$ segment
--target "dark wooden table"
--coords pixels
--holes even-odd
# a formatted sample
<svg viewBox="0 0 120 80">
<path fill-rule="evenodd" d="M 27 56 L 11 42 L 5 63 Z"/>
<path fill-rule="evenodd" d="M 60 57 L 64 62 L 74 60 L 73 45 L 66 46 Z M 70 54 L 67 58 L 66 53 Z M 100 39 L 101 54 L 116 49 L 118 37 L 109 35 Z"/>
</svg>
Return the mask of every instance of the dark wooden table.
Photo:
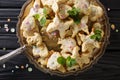
<svg viewBox="0 0 120 80">
<path fill-rule="evenodd" d="M 22 54 L 17 56 L 6 63 L 2 65 L 0 65 L 0 80 L 120 80 L 120 30 L 120 0 L 101 0 L 101 1 L 106 8 L 110 21 L 111 24 L 115 24 L 116 27 L 115 30 L 111 30 L 110 44 L 107 48 L 105 53 L 103 56 L 92 68 L 85 72 L 77 76 L 71 76 L 63 78 L 62 78 L 55 76 L 50 76 L 49 74 L 45 74 L 42 72 L 36 69 L 33 65 L 29 63 L 28 59 Z M 19 47 L 19 45 L 18 40 L 16 36 L 16 31 L 14 32 L 15 28 L 16 30 L 17 17 L 19 14 L 22 6 L 26 0 L 0 0 L 0 56 L 1 56 Z"/>
</svg>

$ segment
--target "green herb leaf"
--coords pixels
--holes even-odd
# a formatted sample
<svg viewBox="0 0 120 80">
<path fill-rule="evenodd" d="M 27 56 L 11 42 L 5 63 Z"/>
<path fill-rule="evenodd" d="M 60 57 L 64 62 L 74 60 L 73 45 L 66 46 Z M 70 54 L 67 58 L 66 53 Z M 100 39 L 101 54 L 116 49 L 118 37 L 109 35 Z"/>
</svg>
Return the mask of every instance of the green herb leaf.
<svg viewBox="0 0 120 80">
<path fill-rule="evenodd" d="M 78 8 L 73 7 L 72 10 L 69 10 L 68 13 L 70 16 L 74 16 L 73 17 L 78 15 L 80 11 Z"/>
<path fill-rule="evenodd" d="M 95 30 L 95 34 L 101 34 L 102 33 L 101 30 Z"/>
<path fill-rule="evenodd" d="M 71 64 L 72 66 L 76 64 L 76 60 L 75 59 L 71 59 Z"/>
<path fill-rule="evenodd" d="M 65 65 L 66 63 L 66 59 L 63 57 L 59 57 L 57 60 L 58 63 L 62 65 Z"/>
<path fill-rule="evenodd" d="M 70 56 L 68 57 L 67 57 L 66 61 L 66 65 L 69 67 L 71 67 L 76 64 L 76 60 L 71 58 Z"/>
<path fill-rule="evenodd" d="M 71 57 L 69 57 L 71 56 L 67 57 L 66 61 L 66 65 L 69 67 L 71 67 Z"/>
<path fill-rule="evenodd" d="M 96 39 L 96 35 L 92 35 L 91 37 L 90 35 L 90 38 L 95 40 Z"/>
<path fill-rule="evenodd" d="M 35 14 L 33 17 L 37 20 L 40 18 L 40 14 Z"/>
<path fill-rule="evenodd" d="M 80 9 L 73 7 L 72 10 L 69 10 L 68 13 L 71 18 L 73 18 L 74 22 L 77 24 L 81 23 L 80 22 L 81 16 L 80 18 L 79 12 L 80 14 Z"/>
<path fill-rule="evenodd" d="M 80 18 L 75 18 L 74 21 L 77 25 L 78 24 L 80 23 Z"/>
<path fill-rule="evenodd" d="M 95 34 L 91 36 L 90 37 L 90 38 L 95 40 L 100 41 L 102 36 L 101 35 L 102 31 L 100 30 L 95 30 L 94 32 Z"/>
<path fill-rule="evenodd" d="M 45 16 L 43 16 L 40 21 L 40 24 L 41 26 L 45 26 L 46 20 L 47 20 Z"/>
<path fill-rule="evenodd" d="M 47 10 L 45 6 L 43 10 L 44 15 L 47 15 Z"/>
<path fill-rule="evenodd" d="M 96 40 L 99 41 L 101 40 L 101 34 L 96 34 Z"/>
</svg>

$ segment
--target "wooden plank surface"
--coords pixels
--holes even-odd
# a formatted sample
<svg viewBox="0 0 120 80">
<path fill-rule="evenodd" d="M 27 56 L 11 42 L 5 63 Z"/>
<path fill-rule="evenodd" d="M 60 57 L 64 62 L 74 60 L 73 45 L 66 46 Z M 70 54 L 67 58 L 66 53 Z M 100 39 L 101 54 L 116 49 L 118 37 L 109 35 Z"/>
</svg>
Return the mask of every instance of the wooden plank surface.
<svg viewBox="0 0 120 80">
<path fill-rule="evenodd" d="M 5 69 L 3 65 L 0 65 L 0 80 L 120 80 L 120 31 L 118 32 L 114 31 L 116 30 L 111 30 L 110 44 L 108 46 L 105 53 L 101 59 L 96 63 L 98 64 L 93 65 L 93 67 L 87 71 L 83 72 L 85 73 L 80 74 L 77 76 L 73 76 L 62 78 L 55 76 L 51 76 L 40 71 L 36 69 L 33 65 L 29 63 L 28 59 L 22 54 L 17 56 L 6 63 L 5 64 L 6 68 Z M 13 33 L 9 30 L 7 33 L 4 26 L 6 25 L 4 24 L 8 24 L 9 29 L 14 28 L 16 28 L 17 21 L 17 17 L 19 14 L 22 6 L 26 0 L 0 0 L 0 56 L 6 54 L 19 47 L 19 45 L 18 40 L 16 36 L 16 32 Z M 106 7 L 106 11 L 109 7 L 111 10 L 107 12 L 110 20 L 110 23 L 116 25 L 116 29 L 120 30 L 120 0 L 100 0 L 104 5 Z M 26 66 L 26 64 L 29 64 L 29 68 L 30 66 L 33 70 L 32 72 L 28 72 L 27 68 L 23 69 L 20 68 L 18 69 L 15 68 L 16 65 L 20 67 L 22 66 L 20 65 Z M 6 21 L 11 18 L 11 22 Z M 15 70 L 14 71 L 14 72 L 11 71 Z"/>
</svg>

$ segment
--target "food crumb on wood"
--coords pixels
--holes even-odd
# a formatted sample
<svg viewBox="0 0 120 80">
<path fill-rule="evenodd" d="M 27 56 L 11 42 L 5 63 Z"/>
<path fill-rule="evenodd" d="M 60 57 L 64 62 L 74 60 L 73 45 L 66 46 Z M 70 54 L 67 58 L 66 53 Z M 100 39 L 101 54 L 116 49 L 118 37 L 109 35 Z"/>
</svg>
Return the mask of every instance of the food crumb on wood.
<svg viewBox="0 0 120 80">
<path fill-rule="evenodd" d="M 6 64 L 3 64 L 3 68 L 6 68 Z"/>
<path fill-rule="evenodd" d="M 112 9 L 109 8 L 106 10 L 110 11 Z"/>
<path fill-rule="evenodd" d="M 9 30 L 9 28 L 6 28 L 5 31 L 8 32 Z"/>
<path fill-rule="evenodd" d="M 118 28 L 117 30 L 116 28 L 116 32 L 119 32 Z"/>
<path fill-rule="evenodd" d="M 25 67 L 28 68 L 29 65 L 27 63 Z"/>
<path fill-rule="evenodd" d="M 11 20 L 12 19 L 8 18 L 7 21 L 10 22 Z"/>
<path fill-rule="evenodd" d="M 30 66 L 28 69 L 28 72 L 32 72 L 33 70 Z"/>
<path fill-rule="evenodd" d="M 11 28 L 11 32 L 14 33 L 15 32 L 15 28 Z"/>
<path fill-rule="evenodd" d="M 14 73 L 14 70 L 12 70 L 12 73 Z"/>
<path fill-rule="evenodd" d="M 24 66 L 22 64 L 21 69 L 24 69 Z"/>
<path fill-rule="evenodd" d="M 8 24 L 4 24 L 4 28 L 8 28 Z"/>
<path fill-rule="evenodd" d="M 3 48 L 4 52 L 6 49 L 7 48 Z"/>
<path fill-rule="evenodd" d="M 116 28 L 114 24 L 111 24 L 111 25 L 112 30 L 116 30 L 114 29 Z"/>
<path fill-rule="evenodd" d="M 15 68 L 18 69 L 20 67 L 16 65 Z"/>
</svg>

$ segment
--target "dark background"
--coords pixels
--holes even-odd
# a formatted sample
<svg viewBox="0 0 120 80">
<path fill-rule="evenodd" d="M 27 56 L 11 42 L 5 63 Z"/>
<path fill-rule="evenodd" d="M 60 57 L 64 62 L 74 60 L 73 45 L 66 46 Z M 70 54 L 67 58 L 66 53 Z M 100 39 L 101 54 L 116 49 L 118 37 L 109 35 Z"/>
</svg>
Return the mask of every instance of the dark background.
<svg viewBox="0 0 120 80">
<path fill-rule="evenodd" d="M 98 64 L 93 65 L 93 67 L 87 71 L 77 76 L 71 76 L 63 78 L 62 78 L 55 76 L 50 76 L 49 74 L 45 74 L 42 72 L 38 70 L 32 65 L 31 65 L 26 57 L 22 54 L 17 56 L 6 63 L 2 65 L 0 65 L 0 80 L 120 80 L 120 36 L 119 38 L 120 34 L 120 0 L 101 0 L 107 11 L 110 21 L 111 24 L 115 24 L 116 28 L 115 30 L 111 30 L 110 44 L 108 46 L 105 53 L 101 59 L 96 63 Z M 17 21 L 17 16 L 19 15 L 22 5 L 24 4 L 26 0 L 0 0 L 0 56 L 1 56 L 19 47 L 19 45 L 18 40 L 16 36 L 16 32 L 12 32 L 10 31 L 13 27 L 15 30 Z M 8 24 L 8 27 L 9 31 L 7 32 L 5 27 L 5 24 Z M 28 72 L 28 68 L 32 68 L 33 69 L 32 72 Z M 11 21 L 6 21 L 9 19 L 11 19 Z M 108 11 L 108 9 L 109 8 L 112 10 Z M 16 66 L 20 68 L 18 68 L 14 67 Z M 117 31 L 119 32 L 116 32 Z M 27 65 L 29 66 L 26 66 Z"/>
</svg>

